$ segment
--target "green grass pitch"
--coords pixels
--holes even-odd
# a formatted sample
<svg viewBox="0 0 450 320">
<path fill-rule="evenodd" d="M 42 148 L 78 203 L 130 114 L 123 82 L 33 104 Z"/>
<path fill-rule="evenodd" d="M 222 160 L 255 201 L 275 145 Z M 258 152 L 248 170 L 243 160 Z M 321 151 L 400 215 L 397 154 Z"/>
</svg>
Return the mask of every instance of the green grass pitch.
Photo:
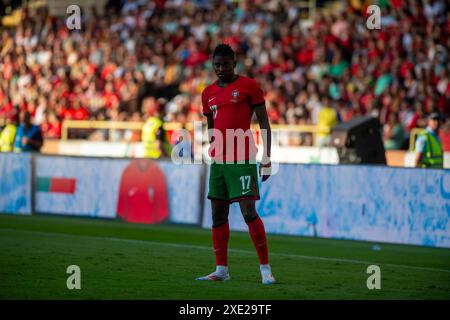
<svg viewBox="0 0 450 320">
<path fill-rule="evenodd" d="M 268 235 L 271 264 L 278 283 L 271 286 L 265 286 L 260 283 L 258 260 L 248 233 L 231 231 L 229 259 L 231 281 L 223 282 L 194 281 L 195 277 L 210 273 L 214 267 L 214 258 L 211 243 L 211 232 L 197 227 L 166 224 L 153 226 L 128 224 L 123 222 L 82 218 L 47 216 L 18 216 L 1 214 L 0 219 L 0 299 L 7 299 L 348 299 L 450 299 L 450 250 L 425 247 L 385 244 L 379 244 L 382 250 L 376 251 L 372 250 L 373 243 L 367 242 L 274 235 Z M 67 275 L 66 270 L 69 265 L 78 265 L 81 269 L 81 290 L 69 290 L 66 285 Z M 370 275 L 365 272 L 371 263 L 381 267 L 381 290 L 367 290 L 366 282 Z"/>
</svg>

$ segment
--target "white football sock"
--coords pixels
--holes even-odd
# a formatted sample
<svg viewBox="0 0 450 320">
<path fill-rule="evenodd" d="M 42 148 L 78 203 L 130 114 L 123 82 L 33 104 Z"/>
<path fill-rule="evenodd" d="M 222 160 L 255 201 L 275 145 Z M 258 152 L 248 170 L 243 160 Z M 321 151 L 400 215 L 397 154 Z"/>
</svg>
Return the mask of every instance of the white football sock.
<svg viewBox="0 0 450 320">
<path fill-rule="evenodd" d="M 227 274 L 228 272 L 228 267 L 226 266 L 217 265 L 216 268 L 216 273 L 221 274 Z"/>
</svg>

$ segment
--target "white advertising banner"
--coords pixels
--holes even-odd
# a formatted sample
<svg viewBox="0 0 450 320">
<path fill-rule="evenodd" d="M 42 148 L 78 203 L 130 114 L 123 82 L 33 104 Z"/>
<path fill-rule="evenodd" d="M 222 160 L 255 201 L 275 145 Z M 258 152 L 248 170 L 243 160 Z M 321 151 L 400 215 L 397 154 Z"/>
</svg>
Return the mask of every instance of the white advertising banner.
<svg viewBox="0 0 450 320">
<path fill-rule="evenodd" d="M 115 218 L 118 196 L 120 179 L 123 171 L 127 165 L 129 161 L 113 161 L 109 159 L 81 158 L 39 156 L 36 160 L 36 171 L 35 182 L 36 186 L 35 205 L 35 211 L 43 213 L 50 213 L 107 218 Z"/>
<path fill-rule="evenodd" d="M 257 202 L 257 211 L 264 221 L 267 232 L 284 234 L 398 243 L 442 247 L 450 247 L 450 170 L 394 168 L 382 166 L 344 165 L 301 165 L 280 164 L 278 172 L 259 187 L 261 200 Z M 233 204 L 230 209 L 230 228 L 234 230 L 248 230 L 237 204 Z M 206 197 L 206 189 L 203 222 L 203 226 L 210 229 L 212 222 L 210 204 Z"/>
<path fill-rule="evenodd" d="M 129 222 L 142 223 L 158 223 L 167 220 L 179 223 L 200 224 L 201 203 L 200 199 L 203 167 L 199 165 L 176 165 L 170 162 L 156 161 L 145 159 L 110 159 L 40 156 L 36 160 L 36 174 L 35 178 L 36 192 L 36 212 L 108 218 L 118 218 Z"/>
<path fill-rule="evenodd" d="M 31 177 L 32 173 L 31 166 L 31 162 L 32 158 L 30 153 L 0 153 L 0 213 L 25 214 L 31 214 L 32 209 L 31 206 Z"/>
</svg>

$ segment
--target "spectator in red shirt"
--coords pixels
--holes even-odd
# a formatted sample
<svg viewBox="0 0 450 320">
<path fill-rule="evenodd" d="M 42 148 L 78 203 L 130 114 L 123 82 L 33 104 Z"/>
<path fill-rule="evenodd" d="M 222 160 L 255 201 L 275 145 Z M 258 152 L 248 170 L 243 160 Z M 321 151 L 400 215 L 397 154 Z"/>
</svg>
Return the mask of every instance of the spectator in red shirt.
<svg viewBox="0 0 450 320">
<path fill-rule="evenodd" d="M 76 120 L 85 120 L 89 119 L 89 113 L 87 109 L 80 104 L 82 103 L 78 100 L 74 100 L 72 108 L 71 108 L 67 111 L 70 113 L 71 119 Z"/>
</svg>

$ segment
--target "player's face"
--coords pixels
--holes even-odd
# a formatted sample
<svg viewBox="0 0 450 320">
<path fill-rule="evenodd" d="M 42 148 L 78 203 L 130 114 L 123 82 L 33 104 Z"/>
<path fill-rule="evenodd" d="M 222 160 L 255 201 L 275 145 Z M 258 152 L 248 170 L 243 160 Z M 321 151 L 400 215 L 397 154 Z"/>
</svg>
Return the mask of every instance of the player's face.
<svg viewBox="0 0 450 320">
<path fill-rule="evenodd" d="M 234 72 L 235 62 L 232 57 L 222 56 L 215 56 L 213 59 L 213 68 L 216 74 L 220 81 L 225 82 L 230 82 L 233 78 Z"/>
</svg>

